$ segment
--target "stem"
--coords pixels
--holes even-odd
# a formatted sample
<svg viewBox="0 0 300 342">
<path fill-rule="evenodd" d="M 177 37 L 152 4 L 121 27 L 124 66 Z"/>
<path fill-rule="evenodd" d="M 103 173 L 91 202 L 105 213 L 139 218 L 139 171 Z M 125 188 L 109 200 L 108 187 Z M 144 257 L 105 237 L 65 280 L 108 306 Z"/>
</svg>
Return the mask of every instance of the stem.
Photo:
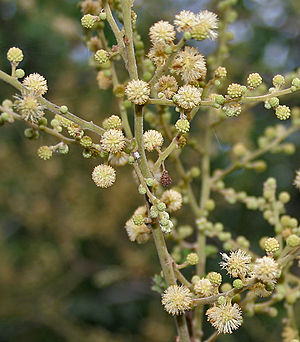
<svg viewBox="0 0 300 342">
<path fill-rule="evenodd" d="M 126 43 L 127 49 L 127 56 L 128 58 L 126 62 L 126 66 L 129 73 L 130 77 L 131 80 L 136 79 L 134 80 L 138 79 L 138 74 L 136 61 L 134 47 L 133 32 L 132 28 L 131 11 L 131 0 L 121 0 L 123 13 L 124 26 Z"/>
<path fill-rule="evenodd" d="M 281 142 L 290 135 L 300 129 L 300 127 L 293 126 L 288 129 L 280 136 L 275 139 L 267 145 L 266 146 L 255 151 L 245 158 L 239 163 L 235 163 L 231 165 L 217 175 L 211 178 L 211 183 L 215 183 L 220 180 L 224 178 L 231 173 L 247 164 L 248 163 L 253 160 L 270 150 Z"/>
<path fill-rule="evenodd" d="M 209 125 L 209 112 L 207 115 L 207 125 L 205 131 L 205 135 L 204 152 L 202 160 L 202 185 L 200 203 L 200 209 L 203 210 L 208 199 L 210 195 L 210 151 L 211 135 L 211 131 Z M 203 231 L 198 231 L 197 245 L 197 251 L 199 258 L 199 262 L 197 266 L 197 274 L 200 278 L 205 273 L 206 255 L 205 253 L 206 237 Z M 196 309 L 195 316 L 195 333 L 196 337 L 201 341 L 203 334 L 202 328 L 203 310 L 203 306 L 201 306 Z"/>
<path fill-rule="evenodd" d="M 137 144 L 137 146 L 140 157 L 138 160 L 139 166 L 142 172 L 143 176 L 147 178 L 151 177 L 145 153 L 143 138 L 143 106 L 137 106 L 136 104 L 135 109 L 135 137 Z"/>
<path fill-rule="evenodd" d="M 168 286 L 176 284 L 176 278 L 174 272 L 173 266 L 173 262 L 168 252 L 163 234 L 160 228 L 157 227 L 152 230 L 154 240 L 159 258 L 166 282 Z M 183 315 L 178 315 L 175 319 L 180 342 L 190 342 L 189 332 L 188 331 L 185 316 Z"/>
<path fill-rule="evenodd" d="M 42 131 L 57 138 L 62 141 L 68 144 L 72 143 L 76 143 L 76 140 L 66 137 L 53 129 L 46 127 L 45 127 L 42 129 L 40 129 L 40 128 L 37 124 L 26 121 L 18 114 L 12 111 L 7 109 L 0 105 L 0 111 L 6 112 L 12 116 L 13 116 L 14 119 L 19 120 L 24 122 L 28 125 L 36 130 Z"/>
<path fill-rule="evenodd" d="M 92 131 L 97 134 L 100 135 L 105 131 L 104 129 L 96 125 L 91 121 L 89 122 L 82 119 L 68 111 L 67 113 L 61 113 L 60 108 L 59 106 L 47 100 L 41 96 L 37 97 L 38 101 L 43 105 L 50 111 L 54 113 L 62 116 L 77 124 L 84 130 L 84 129 Z M 4 72 L 0 70 L 0 79 L 11 85 L 15 88 L 20 91 L 28 91 L 28 89 L 24 86 L 16 79 L 10 76 Z"/>
<path fill-rule="evenodd" d="M 151 86 L 155 84 L 157 80 L 161 77 L 164 72 L 166 72 L 173 61 L 177 52 L 183 47 L 185 43 L 185 39 L 183 37 L 175 46 L 172 53 L 170 55 L 166 62 L 165 61 L 164 65 L 157 69 L 154 75 L 150 81 L 151 82 L 149 82 Z"/>
<path fill-rule="evenodd" d="M 118 44 L 119 51 L 124 60 L 125 60 L 125 53 L 124 55 L 125 45 L 123 39 L 123 35 L 118 26 L 112 14 L 108 1 L 106 0 L 104 4 L 104 8 L 106 13 L 106 17 L 109 24 L 113 32 Z"/>
<path fill-rule="evenodd" d="M 176 144 L 177 134 L 173 139 L 172 141 L 166 149 L 161 153 L 160 153 L 159 157 L 155 163 L 153 171 L 155 173 L 160 167 L 162 163 L 176 148 Z"/>
</svg>

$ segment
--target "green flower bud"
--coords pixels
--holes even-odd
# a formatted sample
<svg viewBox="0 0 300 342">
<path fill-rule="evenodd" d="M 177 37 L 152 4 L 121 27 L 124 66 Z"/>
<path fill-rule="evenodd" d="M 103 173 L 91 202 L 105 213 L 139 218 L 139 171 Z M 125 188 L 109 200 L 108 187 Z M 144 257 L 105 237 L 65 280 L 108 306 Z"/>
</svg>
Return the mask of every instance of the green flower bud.
<svg viewBox="0 0 300 342">
<path fill-rule="evenodd" d="M 68 107 L 64 105 L 60 107 L 60 112 L 64 114 L 68 112 Z"/>
<path fill-rule="evenodd" d="M 274 253 L 278 251 L 280 247 L 278 240 L 274 238 L 266 238 L 263 243 L 265 251 L 269 253 Z"/>
<path fill-rule="evenodd" d="M 296 89 L 300 88 L 300 79 L 298 78 L 294 78 L 292 81 L 292 85 L 296 87 Z"/>
<path fill-rule="evenodd" d="M 185 40 L 188 40 L 192 38 L 192 34 L 189 32 L 184 32 L 183 37 Z"/>
<path fill-rule="evenodd" d="M 146 179 L 145 180 L 147 185 L 152 187 L 155 183 L 155 180 L 152 178 L 148 178 Z"/>
<path fill-rule="evenodd" d="M 42 146 L 38 149 L 37 153 L 39 157 L 40 158 L 44 160 L 47 160 L 51 158 L 53 153 L 52 149 L 48 146 Z"/>
<path fill-rule="evenodd" d="M 190 126 L 190 124 L 188 120 L 186 119 L 180 119 L 175 123 L 175 127 L 178 132 L 184 134 L 188 132 L 189 132 Z"/>
<path fill-rule="evenodd" d="M 15 76 L 19 79 L 24 77 L 25 75 L 25 71 L 22 69 L 17 69 L 15 72 Z"/>
<path fill-rule="evenodd" d="M 215 272 L 211 272 L 209 273 L 208 273 L 206 277 L 213 285 L 220 286 L 222 282 L 222 275 L 219 273 Z"/>
<path fill-rule="evenodd" d="M 157 209 L 160 211 L 165 211 L 166 209 L 166 204 L 163 202 L 158 202 L 156 205 Z"/>
<path fill-rule="evenodd" d="M 277 97 L 273 97 L 269 99 L 268 102 L 272 108 L 275 108 L 279 106 L 279 98 Z"/>
<path fill-rule="evenodd" d="M 128 162 L 130 165 L 134 164 L 135 159 L 134 158 L 133 156 L 129 156 L 128 158 Z"/>
<path fill-rule="evenodd" d="M 225 67 L 223 67 L 219 66 L 215 71 L 215 77 L 219 78 L 223 78 L 227 76 L 227 71 Z"/>
<path fill-rule="evenodd" d="M 211 211 L 215 209 L 215 203 L 213 199 L 210 199 L 206 201 L 205 205 L 205 209 L 209 211 Z"/>
<path fill-rule="evenodd" d="M 233 287 L 237 289 L 241 289 L 243 287 L 243 283 L 241 279 L 235 279 L 233 282 Z"/>
<path fill-rule="evenodd" d="M 135 225 L 140 226 L 144 224 L 144 219 L 143 215 L 137 215 L 133 217 L 133 221 Z"/>
<path fill-rule="evenodd" d="M 104 20 L 102 21 L 106 20 L 106 16 L 107 17 L 105 12 L 102 10 L 102 11 L 99 15 L 100 20 Z"/>
<path fill-rule="evenodd" d="M 226 298 L 223 296 L 219 296 L 217 302 L 218 300 L 218 304 L 220 305 L 222 305 L 226 304 Z"/>
<path fill-rule="evenodd" d="M 250 88 L 254 89 L 258 87 L 258 86 L 262 84 L 262 77 L 257 73 L 253 73 L 249 75 L 247 79 L 247 83 Z"/>
<path fill-rule="evenodd" d="M 273 81 L 274 88 L 275 87 L 277 88 L 281 86 L 285 83 L 285 80 L 284 76 L 280 75 L 276 75 L 277 76 L 274 76 L 272 81 Z"/>
<path fill-rule="evenodd" d="M 279 194 L 279 198 L 280 202 L 284 203 L 284 204 L 289 202 L 290 200 L 290 196 L 288 192 L 282 192 Z"/>
<path fill-rule="evenodd" d="M 217 95 L 215 98 L 215 102 L 220 105 L 223 105 L 225 102 L 225 97 L 222 95 Z"/>
<path fill-rule="evenodd" d="M 109 56 L 108 52 L 102 49 L 101 49 L 97 51 L 94 56 L 95 60 L 101 64 L 103 64 L 109 61 Z"/>
<path fill-rule="evenodd" d="M 289 236 L 288 237 L 286 240 L 287 245 L 291 247 L 296 247 L 300 245 L 300 237 L 294 234 L 293 234 Z"/>
<path fill-rule="evenodd" d="M 84 15 L 81 19 L 81 24 L 84 28 L 91 29 L 95 24 L 98 20 L 98 17 L 95 16 L 90 14 L 88 14 Z"/>
<path fill-rule="evenodd" d="M 291 114 L 290 109 L 288 106 L 284 105 L 279 105 L 276 109 L 275 113 L 277 117 L 281 120 L 285 120 L 289 118 Z"/>
<path fill-rule="evenodd" d="M 142 195 L 146 194 L 147 191 L 145 187 L 141 184 L 140 184 L 138 188 L 138 192 Z"/>
<path fill-rule="evenodd" d="M 11 63 L 15 64 L 19 64 L 23 59 L 23 54 L 22 50 L 16 47 L 13 47 L 9 49 L 7 53 L 7 58 Z"/>
<path fill-rule="evenodd" d="M 187 255 L 186 261 L 187 261 L 189 265 L 195 265 L 199 262 L 199 258 L 197 253 L 191 253 Z"/>
<path fill-rule="evenodd" d="M 155 206 L 151 206 L 150 211 L 150 217 L 153 218 L 157 218 L 159 213 L 157 208 Z"/>
</svg>

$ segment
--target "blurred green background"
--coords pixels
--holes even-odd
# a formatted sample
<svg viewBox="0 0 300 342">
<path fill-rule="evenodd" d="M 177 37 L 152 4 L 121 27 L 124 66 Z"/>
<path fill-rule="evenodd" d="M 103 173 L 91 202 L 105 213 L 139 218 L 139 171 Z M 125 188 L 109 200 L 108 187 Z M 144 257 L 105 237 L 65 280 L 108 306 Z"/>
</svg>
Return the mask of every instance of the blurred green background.
<svg viewBox="0 0 300 342">
<path fill-rule="evenodd" d="M 110 190 L 98 190 L 90 178 L 91 170 L 99 161 L 83 159 L 80 148 L 73 147 L 67 156 L 57 156 L 46 162 L 39 160 L 35 154 L 39 146 L 56 142 L 50 137 L 42 134 L 38 141 L 25 140 L 23 134 L 25 126 L 17 122 L 0 128 L 0 342 L 33 341 L 53 342 L 152 341 L 159 342 L 174 341 L 173 322 L 161 307 L 159 294 L 151 292 L 151 277 L 160 270 L 152 241 L 142 246 L 130 243 L 123 228 L 124 224 L 141 201 L 131 180 L 131 170 L 127 167 L 119 169 L 117 183 Z M 49 84 L 48 98 L 58 104 L 65 104 L 74 112 L 89 120 L 99 123 L 109 114 L 113 114 L 117 109 L 110 91 L 102 91 L 97 87 L 96 72 L 88 65 L 89 53 L 82 42 L 80 22 L 81 13 L 76 0 L 0 0 L 0 69 L 9 72 L 6 54 L 9 47 L 18 46 L 23 50 L 25 57 L 22 67 L 27 73 L 37 72 L 46 77 Z M 240 18 L 229 27 L 236 37 L 231 43 L 232 55 L 225 64 L 233 81 L 243 82 L 249 72 L 260 72 L 268 83 L 274 74 L 295 71 L 300 65 L 300 0 L 240 0 L 236 7 Z M 288 206 L 289 214 L 299 218 L 300 195 L 292 186 L 294 171 L 300 168 L 299 135 L 289 138 L 297 147 L 295 155 L 269 154 L 263 158 L 272 165 L 262 174 L 242 170 L 229 177 L 226 184 L 255 195 L 260 194 L 264 180 L 271 174 L 277 178 L 280 190 L 285 189 L 291 192 L 292 200 Z M 279 123 L 261 104 L 237 119 L 216 129 L 214 168 L 225 167 L 229 162 L 230 146 L 239 140 L 250 146 L 255 146 L 257 138 L 267 125 Z M 260 253 L 258 239 L 265 235 L 272 235 L 272 229 L 261 217 L 261 213 L 246 211 L 243 205 L 228 206 L 221 197 L 215 197 L 220 208 L 213 213 L 213 221 L 221 220 L 234 236 L 244 235 L 251 240 L 254 250 Z M 137 0 L 138 29 L 145 38 L 151 24 L 159 19 L 173 20 L 175 14 L 182 9 L 213 9 L 218 1 L 149 1 Z M 281 342 L 280 332 L 284 311 L 278 304 L 279 314 L 276 319 L 262 316 L 247 319 L 241 329 L 234 335 L 221 337 L 220 341 L 264 341 L 268 339 Z M 0 82 L 0 101 L 14 94 L 14 89 Z M 191 152 L 184 160 L 186 167 L 195 166 L 201 160 Z M 214 51 L 216 44 L 204 42 L 198 46 L 206 55 Z M 299 94 L 284 100 L 284 104 L 299 105 Z M 208 260 L 208 270 L 217 269 L 218 255 Z M 187 206 L 180 217 L 182 223 L 191 222 Z M 171 163 L 168 171 L 176 178 Z M 207 334 L 213 330 L 207 325 Z M 298 322 L 300 314 L 298 306 Z"/>
</svg>

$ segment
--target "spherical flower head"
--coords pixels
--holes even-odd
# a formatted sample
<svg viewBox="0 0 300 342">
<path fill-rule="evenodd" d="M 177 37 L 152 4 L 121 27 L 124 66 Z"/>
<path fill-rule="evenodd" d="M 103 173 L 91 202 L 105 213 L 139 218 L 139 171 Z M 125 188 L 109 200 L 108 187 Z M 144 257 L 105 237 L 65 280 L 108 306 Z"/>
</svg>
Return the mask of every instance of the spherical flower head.
<svg viewBox="0 0 300 342">
<path fill-rule="evenodd" d="M 80 5 L 81 11 L 82 13 L 86 14 L 90 13 L 91 14 L 98 15 L 102 8 L 101 5 L 101 1 L 87 0 L 83 0 L 85 1 L 81 1 L 79 5 Z"/>
<path fill-rule="evenodd" d="M 222 282 L 222 275 L 219 273 L 215 272 L 212 272 L 208 273 L 206 277 L 212 284 L 216 286 L 220 286 Z"/>
<path fill-rule="evenodd" d="M 72 122 L 67 128 L 69 135 L 74 138 L 79 140 L 84 136 L 84 132 L 79 125 Z"/>
<path fill-rule="evenodd" d="M 144 216 L 141 214 L 133 216 L 133 221 L 135 225 L 140 226 L 144 224 Z"/>
<path fill-rule="evenodd" d="M 297 172 L 296 170 L 296 175 L 294 179 L 294 182 L 293 183 L 300 192 L 300 168 Z"/>
<path fill-rule="evenodd" d="M 212 12 L 205 10 L 200 12 L 199 12 L 196 18 L 197 22 L 197 24 L 193 25 L 191 30 L 192 38 L 199 40 L 209 39 L 214 40 L 217 38 L 218 34 L 216 30 L 217 30 L 218 26 L 218 18 L 216 14 Z"/>
<path fill-rule="evenodd" d="M 223 78 L 227 76 L 227 69 L 225 67 L 219 66 L 215 71 L 215 77 L 219 78 Z"/>
<path fill-rule="evenodd" d="M 73 122 L 68 119 L 63 117 L 63 116 L 56 114 L 55 116 L 55 120 L 57 120 L 60 126 L 62 126 L 66 128 L 68 128 L 72 123 Z"/>
<path fill-rule="evenodd" d="M 167 52 L 167 45 L 163 43 L 157 43 L 152 46 L 148 53 L 148 58 L 158 67 L 160 67 L 164 65 L 166 61 L 169 57 L 169 55 Z"/>
<path fill-rule="evenodd" d="M 278 107 L 280 102 L 278 97 L 273 97 L 271 98 L 267 101 L 265 102 L 268 103 L 272 108 L 276 108 Z"/>
<path fill-rule="evenodd" d="M 222 108 L 225 113 L 227 117 L 239 116 L 240 115 L 242 111 L 242 107 L 240 103 L 229 103 L 222 107 Z"/>
<path fill-rule="evenodd" d="M 253 270 L 254 274 L 256 278 L 264 283 L 269 284 L 274 284 L 276 281 L 276 279 L 279 275 L 279 266 L 278 264 L 272 257 L 268 256 L 264 256 L 264 257 L 256 259 Z"/>
<path fill-rule="evenodd" d="M 9 62 L 16 65 L 20 63 L 23 59 L 23 54 L 22 50 L 16 47 L 13 47 L 9 49 L 7 53 L 7 58 Z"/>
<path fill-rule="evenodd" d="M 16 69 L 15 74 L 15 76 L 19 79 L 24 77 L 25 75 L 25 71 L 24 70 L 19 68 L 20 69 Z"/>
<path fill-rule="evenodd" d="M 156 83 L 154 87 L 158 94 L 158 96 L 161 94 L 168 99 L 172 98 L 177 91 L 178 89 L 178 84 L 175 78 L 175 77 L 168 75 L 163 75 L 163 76 L 159 78 L 158 82 Z"/>
<path fill-rule="evenodd" d="M 274 253 L 278 251 L 280 247 L 278 240 L 275 238 L 269 237 L 271 238 L 267 238 L 264 242 L 264 248 L 267 253 Z"/>
<path fill-rule="evenodd" d="M 94 56 L 95 60 L 101 64 L 103 64 L 109 61 L 109 56 L 108 52 L 102 49 L 101 49 L 97 51 Z"/>
<path fill-rule="evenodd" d="M 193 86 L 189 85 L 185 85 L 181 87 L 180 87 L 177 94 L 173 96 L 173 101 L 181 107 L 187 110 L 189 110 L 199 105 L 201 101 L 202 88 L 201 90 Z"/>
<path fill-rule="evenodd" d="M 150 93 L 150 89 L 149 85 L 145 82 L 141 80 L 133 80 L 128 83 L 128 84 L 125 91 L 127 96 L 129 100 L 137 105 L 142 105 L 146 103 L 148 101 Z"/>
<path fill-rule="evenodd" d="M 122 125 L 122 121 L 120 117 L 116 115 L 111 115 L 110 117 L 106 118 L 103 122 L 103 128 L 107 130 L 112 129 L 121 129 Z"/>
<path fill-rule="evenodd" d="M 230 98 L 239 98 L 244 94 L 245 90 L 243 86 L 239 84 L 235 83 L 233 83 L 229 85 L 227 89 L 227 93 Z"/>
<path fill-rule="evenodd" d="M 97 77 L 96 77 L 99 88 L 103 90 L 106 90 L 111 87 L 112 83 L 112 77 L 106 75 L 105 70 L 101 70 L 97 73 Z"/>
<path fill-rule="evenodd" d="M 47 91 L 48 90 L 47 83 L 46 79 L 42 76 L 37 73 L 33 73 L 26 77 L 22 82 L 24 86 L 28 88 L 29 92 L 36 96 L 40 96 L 45 94 Z"/>
<path fill-rule="evenodd" d="M 285 120 L 289 118 L 291 114 L 290 108 L 288 106 L 284 105 L 280 105 L 278 106 L 277 107 L 275 113 L 277 117 L 281 120 Z"/>
<path fill-rule="evenodd" d="M 272 293 L 271 291 L 267 291 L 265 284 L 261 283 L 262 282 L 258 282 L 251 286 L 250 290 L 253 291 L 254 294 L 260 297 L 267 297 L 271 295 Z"/>
<path fill-rule="evenodd" d="M 53 151 L 49 146 L 42 146 L 38 149 L 37 153 L 39 157 L 40 158 L 44 160 L 48 160 L 52 157 Z"/>
<path fill-rule="evenodd" d="M 182 205 L 182 196 L 178 191 L 171 189 L 169 190 L 167 190 L 162 194 L 161 201 L 163 201 L 166 205 L 168 211 L 172 212 L 176 211 L 180 209 Z"/>
<path fill-rule="evenodd" d="M 174 40 L 176 35 L 175 31 L 174 26 L 169 23 L 169 22 L 161 20 L 153 25 L 150 29 L 149 33 L 150 39 L 153 44 L 164 43 L 168 44 L 170 43 Z"/>
<path fill-rule="evenodd" d="M 103 164 L 102 164 L 95 167 L 92 173 L 92 178 L 95 183 L 98 187 L 105 188 L 107 188 L 113 185 L 116 179 L 116 172 L 111 166 Z"/>
<path fill-rule="evenodd" d="M 90 14 L 88 14 L 84 15 L 81 19 L 81 24 L 84 28 L 91 29 L 95 24 L 98 20 L 98 17 Z"/>
<path fill-rule="evenodd" d="M 226 303 L 228 304 L 222 304 L 219 306 L 215 306 L 210 308 L 206 311 L 207 319 L 218 332 L 219 334 L 224 333 L 222 334 L 227 334 L 227 333 L 231 334 L 232 332 L 240 327 L 243 321 L 242 316 L 242 312 L 238 304 Z"/>
<path fill-rule="evenodd" d="M 189 265 L 195 265 L 199 262 L 199 258 L 197 253 L 189 253 L 186 258 L 186 262 L 187 261 Z"/>
<path fill-rule="evenodd" d="M 254 89 L 261 85 L 262 83 L 262 76 L 261 78 L 260 74 L 256 73 L 253 73 L 249 74 L 249 75 L 247 79 L 247 83 L 249 87 L 249 88 Z"/>
<path fill-rule="evenodd" d="M 163 138 L 161 133 L 155 130 L 149 130 L 145 132 L 144 132 L 143 136 L 144 146 L 146 150 L 150 152 L 161 147 L 163 143 Z"/>
<path fill-rule="evenodd" d="M 40 118 L 44 116 L 44 107 L 41 105 L 39 103 L 35 96 L 28 94 L 30 95 L 16 96 L 15 106 L 17 110 L 21 115 L 24 120 L 30 121 L 34 123 L 37 123 Z"/>
<path fill-rule="evenodd" d="M 233 277 L 239 277 L 243 278 L 249 273 L 250 269 L 251 256 L 242 250 L 240 249 L 239 249 L 235 251 L 231 251 L 229 256 L 225 253 L 221 253 L 221 255 L 224 261 L 220 262 L 220 266 L 224 269 Z"/>
<path fill-rule="evenodd" d="M 84 147 L 85 148 L 91 147 L 93 144 L 92 138 L 88 136 L 83 136 L 80 141 L 80 145 Z"/>
<path fill-rule="evenodd" d="M 300 246 L 300 237 L 295 234 L 291 234 L 291 235 L 287 237 L 286 242 L 288 246 L 293 248 L 299 246 Z"/>
<path fill-rule="evenodd" d="M 180 32 L 190 32 L 193 26 L 197 24 L 198 23 L 198 19 L 196 15 L 193 12 L 184 10 L 179 13 L 179 14 L 175 16 L 174 24 L 177 26 L 177 31 Z"/>
<path fill-rule="evenodd" d="M 135 240 L 139 245 L 148 241 L 151 235 L 151 231 L 148 228 L 145 223 L 144 223 L 140 225 L 136 225 L 134 221 L 134 217 L 138 217 L 140 216 L 144 218 L 147 216 L 147 210 L 146 206 L 139 206 L 135 211 L 132 217 L 126 222 L 125 227 L 127 233 L 130 241 L 134 242 Z"/>
<path fill-rule="evenodd" d="M 184 134 L 188 132 L 189 132 L 190 128 L 190 124 L 188 120 L 186 119 L 180 119 L 175 123 L 175 127 L 178 132 L 182 134 Z"/>
<path fill-rule="evenodd" d="M 209 279 L 202 278 L 194 284 L 194 290 L 197 295 L 201 297 L 207 297 L 213 294 L 213 286 Z"/>
<path fill-rule="evenodd" d="M 118 129 L 109 129 L 109 130 L 103 133 L 100 143 L 104 151 L 113 153 L 117 153 L 122 151 L 125 146 L 125 138 L 122 132 Z"/>
<path fill-rule="evenodd" d="M 273 84 L 275 88 L 278 88 L 282 86 L 283 84 L 284 86 L 285 80 L 284 76 L 280 75 L 276 75 L 275 77 L 274 75 L 272 82 L 273 80 Z"/>
<path fill-rule="evenodd" d="M 181 286 L 175 285 L 171 285 L 166 289 L 162 295 L 162 304 L 163 304 L 166 311 L 173 316 L 182 314 L 186 311 L 190 310 L 193 302 L 192 295 L 191 291 L 186 287 L 182 285 Z"/>
<path fill-rule="evenodd" d="M 128 162 L 129 156 L 124 151 L 114 154 L 110 154 L 108 158 L 109 164 L 116 167 L 125 166 Z"/>
<path fill-rule="evenodd" d="M 182 79 L 185 83 L 190 83 L 205 78 L 207 70 L 205 60 L 203 55 L 199 53 L 197 49 L 193 47 L 186 46 L 184 50 L 179 52 L 175 57 L 174 61 L 172 66 L 176 73 L 180 75 Z"/>
</svg>

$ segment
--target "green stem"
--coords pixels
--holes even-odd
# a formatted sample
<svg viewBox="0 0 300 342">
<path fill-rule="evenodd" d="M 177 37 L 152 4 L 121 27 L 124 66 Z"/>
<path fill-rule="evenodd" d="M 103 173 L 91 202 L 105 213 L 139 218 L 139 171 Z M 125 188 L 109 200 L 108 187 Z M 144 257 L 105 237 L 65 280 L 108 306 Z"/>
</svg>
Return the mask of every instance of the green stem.
<svg viewBox="0 0 300 342">
<path fill-rule="evenodd" d="M 211 183 L 214 184 L 218 181 L 224 178 L 236 170 L 244 166 L 248 163 L 253 160 L 270 150 L 281 142 L 290 135 L 300 129 L 300 127 L 293 126 L 289 128 L 285 131 L 285 132 L 268 144 L 266 146 L 255 151 L 245 158 L 239 163 L 235 163 L 231 165 L 217 175 L 211 178 Z"/>
<path fill-rule="evenodd" d="M 160 228 L 157 227 L 152 230 L 154 240 L 159 258 L 166 282 L 168 286 L 176 284 L 176 278 L 174 272 L 173 266 L 173 262 L 168 252 L 163 234 Z M 188 332 L 186 320 L 184 315 L 178 315 L 175 319 L 180 342 L 190 342 L 189 332 Z"/>
<path fill-rule="evenodd" d="M 133 32 L 132 28 L 131 11 L 131 0 L 121 0 L 123 14 L 124 26 L 126 43 L 128 60 L 126 62 L 126 66 L 129 73 L 130 77 L 131 80 L 136 79 L 134 80 L 138 79 L 137 63 L 136 62 L 134 47 Z"/>
<path fill-rule="evenodd" d="M 45 127 L 42 129 L 40 129 L 40 126 L 34 123 L 32 123 L 23 119 L 20 115 L 12 111 L 7 109 L 2 106 L 0 106 L 0 111 L 5 112 L 6 112 L 11 115 L 14 119 L 19 120 L 24 122 L 31 127 L 36 130 L 42 131 L 48 134 L 57 138 L 61 141 L 65 142 L 67 144 L 76 143 L 76 140 L 66 137 L 53 129 L 46 127 Z"/>
<path fill-rule="evenodd" d="M 125 55 L 124 53 L 125 49 L 125 45 L 123 39 L 123 35 L 118 26 L 112 14 L 108 1 L 106 0 L 104 4 L 104 8 L 106 13 L 107 20 L 113 32 L 118 44 L 118 48 L 120 53 L 124 60 L 125 60 Z"/>
<path fill-rule="evenodd" d="M 143 106 L 137 106 L 136 104 L 135 109 L 135 138 L 137 143 L 137 147 L 139 155 L 138 163 L 144 177 L 148 178 L 151 177 L 151 176 L 148 165 L 145 152 L 143 138 Z"/>
<path fill-rule="evenodd" d="M 200 203 L 200 209 L 203 210 L 208 199 L 210 195 L 210 151 L 211 135 L 211 131 L 209 125 L 209 113 L 207 113 L 207 125 L 205 131 L 205 135 L 204 152 L 202 160 L 202 183 Z M 197 266 L 197 274 L 200 278 L 205 273 L 206 255 L 205 253 L 206 237 L 203 231 L 198 231 L 197 244 L 197 251 L 199 258 L 199 262 Z M 203 306 L 199 306 L 196 310 L 195 315 L 195 334 L 197 339 L 201 341 L 203 334 L 202 326 L 203 314 Z"/>
<path fill-rule="evenodd" d="M 153 172 L 154 173 L 159 169 L 163 161 L 175 150 L 177 145 L 176 141 L 177 139 L 177 134 L 173 139 L 171 143 L 169 145 L 164 151 L 160 153 L 159 157 L 155 163 L 154 167 Z"/>
<path fill-rule="evenodd" d="M 97 134 L 101 136 L 104 131 L 104 129 L 94 124 L 92 121 L 88 122 L 80 118 L 68 111 L 67 113 L 61 113 L 60 108 L 59 106 L 47 100 L 41 96 L 37 97 L 37 98 L 40 103 L 50 111 L 56 114 L 58 114 L 64 117 L 77 124 L 84 130 L 88 130 L 92 131 Z M 11 85 L 15 88 L 20 91 L 28 91 L 28 89 L 24 86 L 16 79 L 10 76 L 4 72 L 0 70 L 0 79 L 7 83 Z"/>
</svg>

